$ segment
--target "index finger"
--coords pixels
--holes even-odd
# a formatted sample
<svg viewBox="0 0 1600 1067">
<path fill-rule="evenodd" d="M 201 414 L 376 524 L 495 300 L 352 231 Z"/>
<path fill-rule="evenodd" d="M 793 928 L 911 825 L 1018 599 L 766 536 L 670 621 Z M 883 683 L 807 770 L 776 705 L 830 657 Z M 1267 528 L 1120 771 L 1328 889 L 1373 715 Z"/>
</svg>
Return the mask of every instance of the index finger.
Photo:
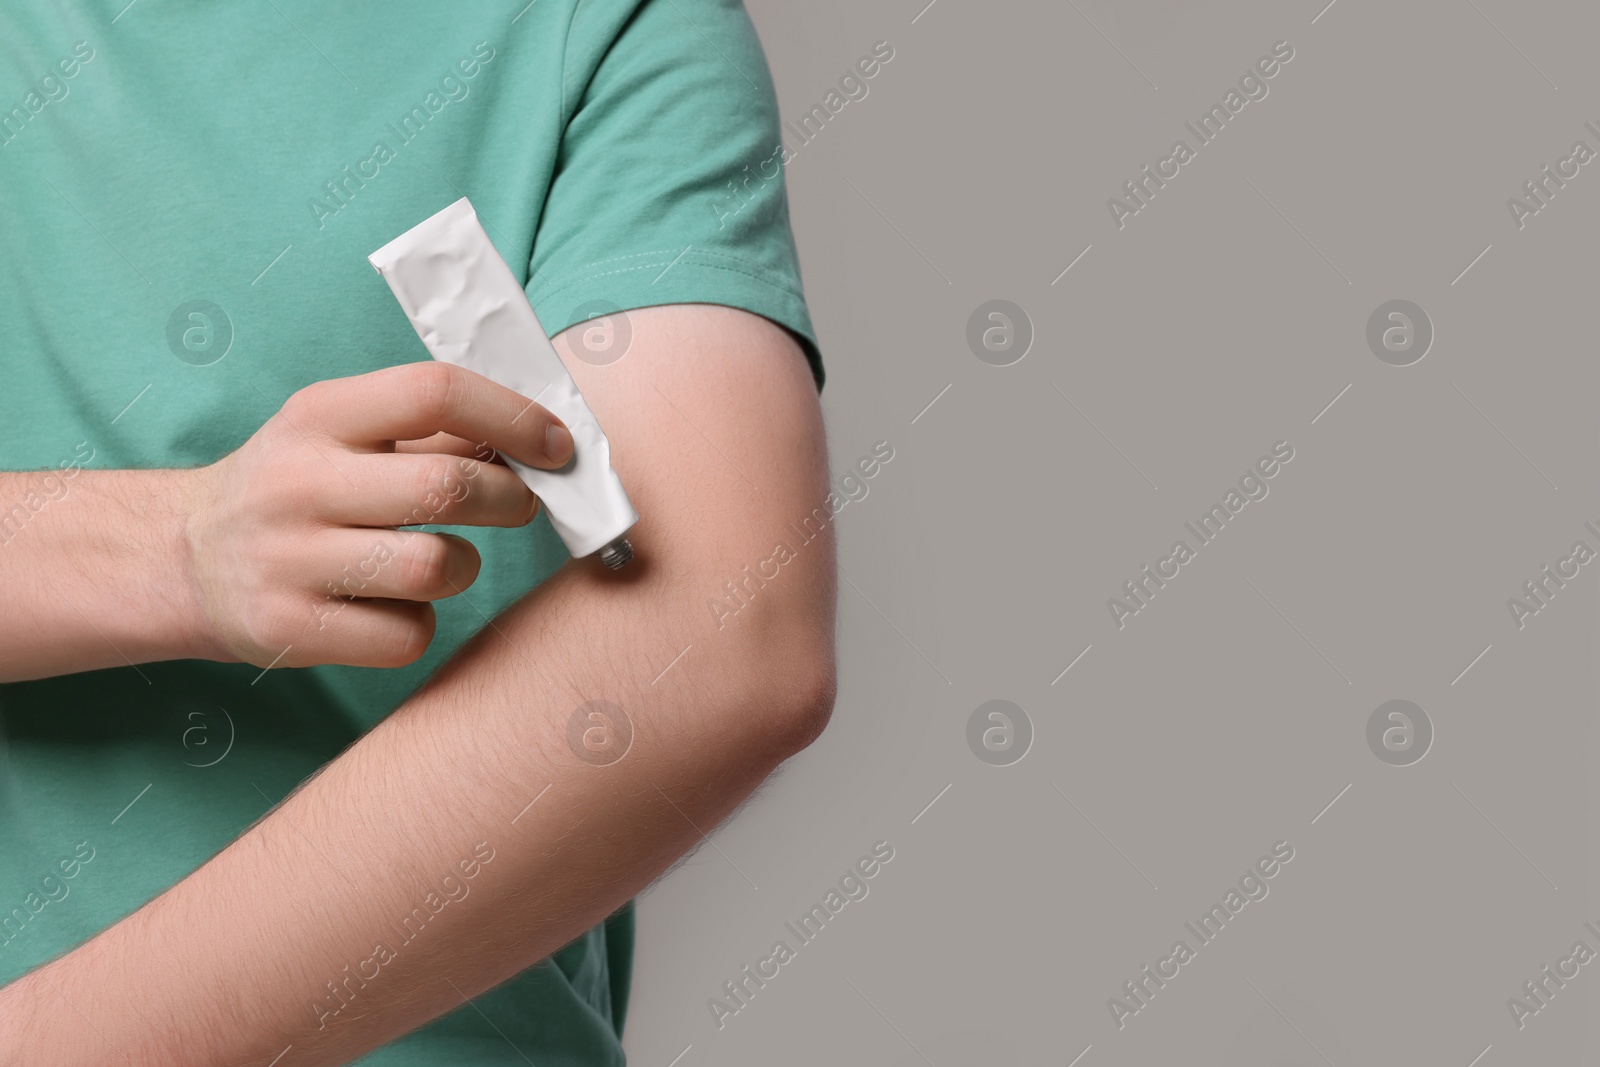
<svg viewBox="0 0 1600 1067">
<path fill-rule="evenodd" d="M 560 420 L 538 403 L 481 375 L 447 363 L 426 361 L 387 368 L 361 375 L 319 383 L 296 394 L 314 426 L 351 447 L 388 450 L 398 441 L 414 440 L 444 433 L 487 445 L 530 466 L 555 470 L 571 460 L 572 437 Z"/>
</svg>

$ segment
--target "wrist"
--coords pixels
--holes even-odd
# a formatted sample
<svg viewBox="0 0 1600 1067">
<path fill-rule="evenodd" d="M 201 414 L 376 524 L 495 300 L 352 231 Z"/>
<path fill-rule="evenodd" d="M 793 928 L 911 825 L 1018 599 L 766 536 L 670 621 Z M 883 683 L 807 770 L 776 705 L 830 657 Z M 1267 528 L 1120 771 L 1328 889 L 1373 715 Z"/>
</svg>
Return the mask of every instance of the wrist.
<svg viewBox="0 0 1600 1067">
<path fill-rule="evenodd" d="M 164 483 L 155 487 L 163 506 L 151 517 L 157 525 L 155 540 L 162 548 L 155 578 L 169 613 L 167 624 L 174 639 L 177 653 L 174 657 L 230 662 L 238 661 L 220 637 L 207 611 L 196 569 L 197 527 L 195 519 L 209 497 L 209 468 L 159 471 Z"/>
<path fill-rule="evenodd" d="M 204 470 L 153 469 L 110 472 L 99 484 L 94 503 L 115 513 L 109 521 L 101 519 L 89 545 L 100 562 L 84 574 L 104 590 L 94 626 L 129 660 L 138 663 L 185 659 L 231 660 L 209 621 L 195 576 L 192 517 L 204 499 Z"/>
</svg>

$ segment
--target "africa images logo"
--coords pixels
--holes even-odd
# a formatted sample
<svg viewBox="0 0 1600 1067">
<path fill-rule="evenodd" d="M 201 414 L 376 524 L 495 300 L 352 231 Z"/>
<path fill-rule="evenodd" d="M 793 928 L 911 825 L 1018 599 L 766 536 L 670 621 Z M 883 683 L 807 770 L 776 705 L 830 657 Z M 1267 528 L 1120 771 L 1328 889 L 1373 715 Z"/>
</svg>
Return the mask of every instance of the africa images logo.
<svg viewBox="0 0 1600 1067">
<path fill-rule="evenodd" d="M 1167 182 L 1178 177 L 1182 168 L 1197 158 L 1199 150 L 1219 137 L 1230 121 L 1239 115 L 1250 102 L 1264 100 L 1269 92 L 1268 80 L 1274 78 L 1296 53 L 1285 39 L 1273 44 L 1270 54 L 1261 56 L 1238 80 L 1238 88 L 1229 88 L 1220 102 L 1216 103 L 1195 122 L 1185 121 L 1184 126 L 1197 142 L 1192 147 L 1185 137 L 1174 142 L 1168 155 L 1157 160 L 1153 170 L 1150 164 L 1142 166 L 1139 177 L 1123 182 L 1123 192 L 1127 199 L 1108 198 L 1107 205 L 1112 220 L 1120 231 L 1128 219 L 1143 210 Z"/>
<path fill-rule="evenodd" d="M 1214 941 L 1248 904 L 1265 900 L 1271 890 L 1268 881 L 1276 876 L 1295 857 L 1295 850 L 1285 839 L 1274 843 L 1269 854 L 1261 856 L 1237 881 L 1237 887 L 1230 887 L 1219 902 L 1215 903 L 1198 920 L 1184 923 L 1185 929 L 1196 941 L 1193 947 L 1186 938 L 1175 941 L 1167 955 L 1142 968 L 1137 977 L 1124 982 L 1121 990 L 1126 999 L 1114 996 L 1107 999 L 1107 1006 L 1119 1031 L 1125 1027 L 1127 1018 L 1136 1015 L 1150 1004 L 1157 992 L 1181 974 L 1181 969 L 1197 958 L 1198 950 Z"/>
<path fill-rule="evenodd" d="M 707 1008 L 720 1031 L 726 1024 L 726 1020 L 746 1008 L 757 993 L 780 974 L 782 967 L 797 958 L 798 950 L 817 938 L 825 927 L 845 909 L 848 903 L 863 901 L 870 892 L 869 880 L 878 875 L 895 856 L 895 850 L 885 839 L 873 843 L 870 855 L 863 855 L 840 876 L 836 887 L 830 887 L 819 902 L 795 921 L 783 923 L 796 942 L 792 947 L 787 939 L 776 940 L 769 954 L 752 965 L 743 966 L 735 978 L 724 983 L 723 990 L 726 1000 L 715 997 L 707 998 Z"/>
<path fill-rule="evenodd" d="M 1287 441 L 1279 440 L 1269 455 L 1262 455 L 1238 480 L 1238 488 L 1228 488 L 1222 499 L 1196 520 L 1184 524 L 1197 543 L 1192 547 L 1186 538 L 1173 543 L 1169 555 L 1158 560 L 1153 567 L 1145 565 L 1138 576 L 1122 583 L 1126 600 L 1116 597 L 1107 598 L 1106 604 L 1117 630 L 1124 629 L 1127 618 L 1138 615 L 1170 581 L 1178 576 L 1181 568 L 1197 558 L 1200 549 L 1217 538 L 1229 522 L 1238 516 L 1249 503 L 1264 500 L 1271 491 L 1267 481 L 1276 476 L 1295 456 L 1294 448 Z"/>
</svg>

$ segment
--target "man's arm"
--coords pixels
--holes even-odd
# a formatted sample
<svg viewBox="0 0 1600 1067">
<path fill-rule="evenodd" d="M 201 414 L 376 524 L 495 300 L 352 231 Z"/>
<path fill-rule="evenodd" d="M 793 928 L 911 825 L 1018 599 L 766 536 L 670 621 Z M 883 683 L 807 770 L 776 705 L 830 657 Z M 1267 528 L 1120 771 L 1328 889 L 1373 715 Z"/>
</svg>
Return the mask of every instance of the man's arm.
<svg viewBox="0 0 1600 1067">
<path fill-rule="evenodd" d="M 0 626 L 0 683 L 177 658 L 294 666 L 328 663 L 399 666 L 420 657 L 433 635 L 432 601 L 458 593 L 478 575 L 477 551 L 460 537 L 391 528 L 427 524 L 519 527 L 533 518 L 539 501 L 503 463 L 490 462 L 496 449 L 539 468 L 559 468 L 571 457 L 571 435 L 547 410 L 479 375 L 430 360 L 314 384 L 296 393 L 243 447 L 213 465 L 191 470 L 85 470 L 82 450 L 58 470 L 0 473 L 0 596 L 13 619 L 26 618 L 27 626 Z M 340 576 L 376 552 L 381 565 L 352 600 Z"/>
<path fill-rule="evenodd" d="M 626 358 L 607 368 L 573 362 L 574 375 L 613 443 L 614 460 L 643 518 L 631 537 L 639 558 L 621 573 L 606 573 L 591 561 L 571 564 L 493 621 L 408 702 L 200 870 L 102 935 L 0 992 L 0 1018 L 9 1021 L 0 1037 L 0 1062 L 266 1065 L 291 1045 L 278 1067 L 343 1063 L 451 1009 L 531 965 L 603 919 L 696 844 L 777 766 L 818 734 L 833 705 L 834 559 L 822 425 L 812 377 L 793 338 L 763 318 L 716 306 L 686 305 L 631 312 L 635 340 Z M 631 746 L 613 763 L 617 747 L 583 759 L 585 722 L 579 707 L 600 699 L 621 708 L 632 728 Z M 433 913 L 420 935 L 384 959 L 374 951 L 448 876 L 464 891 Z M 710 611 L 732 582 L 743 588 L 738 613 Z M 328 982 L 356 992 L 350 1008 L 339 1012 Z M 344 984 L 359 969 L 364 985 Z"/>
<path fill-rule="evenodd" d="M 182 533 L 184 472 L 169 470 L 93 470 L 94 450 L 86 444 L 58 469 L 0 473 L 0 592 L 11 620 L 26 619 L 28 624 L 0 626 L 0 683 L 177 658 L 212 658 L 219 648 L 198 624 L 203 617 L 188 581 Z"/>
</svg>

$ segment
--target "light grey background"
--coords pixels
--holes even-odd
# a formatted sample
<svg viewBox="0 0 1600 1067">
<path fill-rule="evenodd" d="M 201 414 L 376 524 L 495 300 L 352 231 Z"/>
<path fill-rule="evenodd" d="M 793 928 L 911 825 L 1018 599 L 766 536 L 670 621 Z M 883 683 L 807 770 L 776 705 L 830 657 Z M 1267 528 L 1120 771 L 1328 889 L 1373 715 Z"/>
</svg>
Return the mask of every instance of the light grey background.
<svg viewBox="0 0 1600 1067">
<path fill-rule="evenodd" d="M 1011 3 L 751 0 L 788 119 L 797 120 L 881 39 L 896 56 L 786 169 L 805 282 L 830 373 L 824 400 L 838 473 L 886 439 L 896 455 L 841 514 L 840 699 L 828 733 L 640 903 L 641 940 L 627 1047 L 642 1067 L 766 1064 L 1074 1064 L 1447 1065 L 1584 1062 L 1586 1018 L 1600 1003 L 1600 962 L 1587 966 L 1519 1029 L 1506 1003 L 1596 926 L 1590 666 L 1599 563 L 1589 565 L 1519 630 L 1506 602 L 1600 523 L 1591 420 L 1596 388 L 1593 242 L 1600 213 L 1600 162 L 1590 164 L 1519 230 L 1505 202 L 1582 140 L 1600 151 L 1600 77 L 1592 57 L 1600 15 L 1591 5 L 1493 0 Z M 719 1030 L 707 1005 L 879 839 L 896 851 L 869 887 Z M 1159 958 L 1278 840 L 1296 850 L 1269 887 L 1119 1030 L 1106 1002 Z M 1152 163 L 1281 39 L 1295 58 L 1121 230 L 1105 202 Z M 1295 458 L 1120 631 L 1106 605 L 1281 440 Z M 1030 353 L 1009 368 L 981 363 L 965 342 L 968 315 L 996 297 L 1022 306 L 1037 332 Z M 1366 345 L 1368 315 L 1393 298 L 1420 304 L 1437 334 L 1426 358 L 1407 368 L 1382 363 Z M 1436 733 L 1426 758 L 1403 768 L 1380 762 L 1365 740 L 1373 709 L 1399 697 L 1423 707 Z M 994 698 L 1017 702 L 1035 729 L 1031 750 L 1010 767 L 982 763 L 966 746 L 968 716 Z"/>
</svg>

